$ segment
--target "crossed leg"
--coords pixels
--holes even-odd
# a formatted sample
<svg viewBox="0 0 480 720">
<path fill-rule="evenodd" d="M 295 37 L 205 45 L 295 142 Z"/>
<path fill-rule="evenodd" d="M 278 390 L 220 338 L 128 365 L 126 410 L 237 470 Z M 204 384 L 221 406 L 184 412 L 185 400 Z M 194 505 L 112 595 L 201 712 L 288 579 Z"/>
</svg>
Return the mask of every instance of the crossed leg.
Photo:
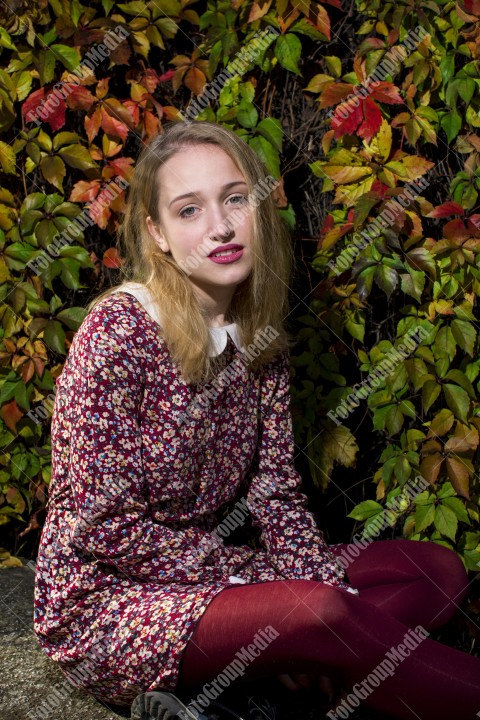
<svg viewBox="0 0 480 720">
<path fill-rule="evenodd" d="M 273 627 L 278 635 L 246 669 L 244 679 L 250 679 L 293 672 L 320 673 L 331 676 L 348 689 L 363 681 L 385 658 L 387 652 L 404 641 L 409 629 L 421 625 L 427 632 L 443 624 L 453 615 L 466 593 L 466 574 L 458 557 L 447 549 L 432 543 L 397 540 L 371 543 L 348 568 L 350 582 L 361 592 L 359 597 L 320 582 L 308 580 L 281 580 L 227 588 L 215 597 L 200 620 L 184 653 L 181 668 L 181 687 L 189 689 L 210 682 L 232 661 L 237 651 L 251 643 L 259 628 Z M 390 714 L 403 720 L 450 720 L 461 705 L 464 720 L 476 720 L 480 707 L 480 660 L 428 638 L 423 640 L 396 667 L 392 676 L 387 676 L 364 700 L 366 706 Z"/>
</svg>

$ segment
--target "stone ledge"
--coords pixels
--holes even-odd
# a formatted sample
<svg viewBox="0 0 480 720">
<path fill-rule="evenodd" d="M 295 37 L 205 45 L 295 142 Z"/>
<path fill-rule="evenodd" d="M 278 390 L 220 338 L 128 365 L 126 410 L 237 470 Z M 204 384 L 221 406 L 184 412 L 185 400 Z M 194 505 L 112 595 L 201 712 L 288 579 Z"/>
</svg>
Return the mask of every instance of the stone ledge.
<svg viewBox="0 0 480 720">
<path fill-rule="evenodd" d="M 65 693 L 66 681 L 71 692 L 48 716 L 48 720 L 122 720 L 131 716 L 128 708 L 122 708 L 114 711 L 92 697 L 71 685 L 55 663 L 46 656 L 39 645 L 33 632 L 33 608 L 34 574 L 28 566 L 0 570 L 0 595 L 2 602 L 0 617 L 0 719 L 5 720 L 32 720 L 35 712 L 47 698 L 55 698 L 52 692 L 57 687 Z"/>
</svg>

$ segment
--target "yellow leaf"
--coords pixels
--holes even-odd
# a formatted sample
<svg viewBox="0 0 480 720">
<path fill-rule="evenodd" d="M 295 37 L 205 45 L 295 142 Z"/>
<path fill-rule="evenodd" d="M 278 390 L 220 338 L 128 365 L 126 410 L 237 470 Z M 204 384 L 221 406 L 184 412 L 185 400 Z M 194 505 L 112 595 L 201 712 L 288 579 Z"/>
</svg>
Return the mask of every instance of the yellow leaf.
<svg viewBox="0 0 480 720">
<path fill-rule="evenodd" d="M 359 183 L 354 185 L 345 185 L 338 187 L 333 201 L 335 204 L 340 203 L 345 204 L 348 208 L 355 204 L 357 199 L 366 193 L 370 191 L 375 180 L 375 176 L 371 176 Z"/>
<path fill-rule="evenodd" d="M 353 167 L 349 166 L 335 165 L 325 164 L 323 168 L 326 175 L 332 179 L 336 184 L 348 184 L 362 179 L 372 174 L 371 168 L 364 166 Z"/>
<path fill-rule="evenodd" d="M 380 156 L 385 161 L 387 160 L 390 154 L 392 142 L 392 132 L 390 124 L 383 118 L 379 130 L 369 143 L 368 148 L 376 155 Z"/>
<path fill-rule="evenodd" d="M 12 147 L 8 144 L 0 140 L 0 164 L 4 173 L 15 174 L 16 170 L 15 166 L 16 164 L 16 156 L 14 151 Z"/>
<path fill-rule="evenodd" d="M 318 452 L 315 453 L 315 463 L 312 468 L 312 474 L 316 482 L 325 490 L 335 463 L 337 463 L 345 467 L 351 467 L 355 465 L 356 458 L 356 454 L 359 449 L 354 436 L 348 428 L 342 425 L 340 425 L 332 429 L 326 427 L 323 433 Z M 318 474 L 319 467 L 321 471 L 321 475 Z"/>
</svg>

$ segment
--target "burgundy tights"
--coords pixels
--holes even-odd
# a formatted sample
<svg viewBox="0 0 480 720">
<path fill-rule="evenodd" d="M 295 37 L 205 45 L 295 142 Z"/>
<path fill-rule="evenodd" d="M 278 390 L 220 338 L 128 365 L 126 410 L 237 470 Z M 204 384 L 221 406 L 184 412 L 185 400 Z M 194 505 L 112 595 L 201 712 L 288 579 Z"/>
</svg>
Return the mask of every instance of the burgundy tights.
<svg viewBox="0 0 480 720">
<path fill-rule="evenodd" d="M 282 580 L 227 587 L 213 599 L 199 621 L 183 655 L 179 688 L 197 688 L 214 679 L 235 657 L 236 652 L 251 643 L 257 631 L 271 625 L 279 634 L 247 667 L 243 678 L 247 680 L 295 672 L 320 672 L 337 680 L 348 695 L 356 683 L 361 683 L 384 658 L 389 650 L 403 642 L 408 629 L 420 625 L 428 632 L 441 626 L 451 618 L 467 595 L 467 577 L 459 557 L 445 547 L 429 542 L 401 540 L 374 541 L 352 562 L 347 571 L 351 584 L 361 592 L 358 596 L 313 580 Z M 362 701 L 362 705 L 403 720 L 448 720 L 461 716 L 463 720 L 476 720 L 480 715 L 480 660 L 427 637 L 407 657 L 398 663 L 392 676 L 388 676 Z M 349 545 L 343 545 L 333 551 L 340 552 Z"/>
</svg>

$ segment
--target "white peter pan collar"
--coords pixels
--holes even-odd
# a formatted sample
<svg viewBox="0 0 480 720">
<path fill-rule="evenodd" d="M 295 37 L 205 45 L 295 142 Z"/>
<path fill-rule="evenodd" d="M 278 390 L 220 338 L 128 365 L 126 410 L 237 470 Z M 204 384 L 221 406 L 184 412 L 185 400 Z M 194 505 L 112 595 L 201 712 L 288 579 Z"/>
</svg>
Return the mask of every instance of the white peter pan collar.
<svg viewBox="0 0 480 720">
<path fill-rule="evenodd" d="M 211 349 L 209 353 L 209 357 L 215 357 L 223 352 L 227 344 L 229 335 L 238 349 L 241 350 L 241 343 L 237 323 L 232 323 L 222 327 L 210 327 Z M 112 292 L 127 292 L 135 296 L 138 301 L 142 304 L 149 315 L 161 326 L 161 319 L 156 305 L 153 301 L 147 287 L 139 283 L 131 282 L 126 282 Z"/>
</svg>

